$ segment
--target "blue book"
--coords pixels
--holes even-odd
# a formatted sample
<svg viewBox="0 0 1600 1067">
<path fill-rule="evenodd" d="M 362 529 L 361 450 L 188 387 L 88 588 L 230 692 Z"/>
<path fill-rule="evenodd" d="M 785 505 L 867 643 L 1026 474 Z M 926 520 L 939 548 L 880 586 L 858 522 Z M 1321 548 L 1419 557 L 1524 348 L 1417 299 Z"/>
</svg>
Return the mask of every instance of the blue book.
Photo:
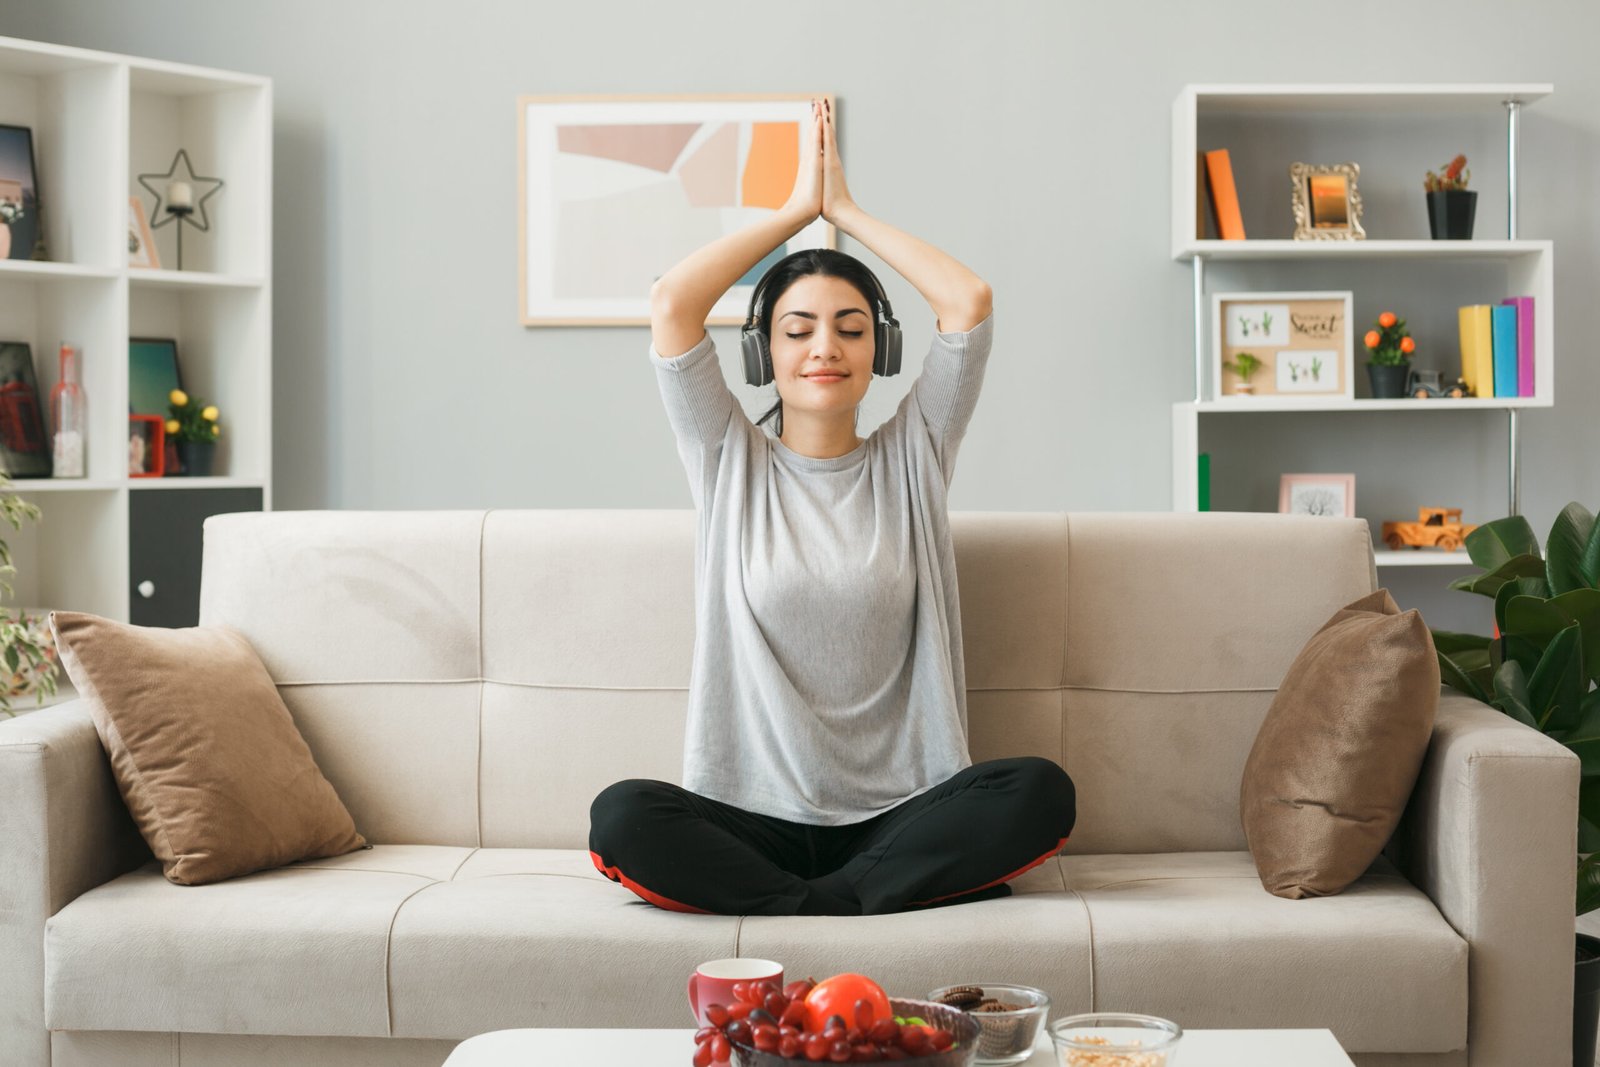
<svg viewBox="0 0 1600 1067">
<path fill-rule="evenodd" d="M 1514 305 L 1496 305 L 1491 308 L 1494 393 L 1496 397 L 1515 397 L 1519 395 L 1518 384 L 1518 329 L 1517 310 Z"/>
</svg>

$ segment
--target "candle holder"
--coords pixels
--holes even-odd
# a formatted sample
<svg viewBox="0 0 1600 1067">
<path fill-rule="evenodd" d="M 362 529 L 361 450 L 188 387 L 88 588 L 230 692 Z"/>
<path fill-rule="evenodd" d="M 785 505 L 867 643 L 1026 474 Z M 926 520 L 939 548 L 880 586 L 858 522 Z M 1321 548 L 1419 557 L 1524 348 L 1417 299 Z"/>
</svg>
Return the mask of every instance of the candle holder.
<svg viewBox="0 0 1600 1067">
<path fill-rule="evenodd" d="M 180 148 L 167 172 L 137 175 L 139 183 L 158 198 L 150 219 L 153 230 L 174 222 L 178 223 L 176 269 L 183 270 L 183 226 L 189 225 L 202 232 L 209 232 L 211 228 L 204 204 L 226 184 L 221 179 L 195 175 L 186 150 Z M 196 184 L 211 186 L 198 199 L 194 198 L 194 188 Z M 187 179 L 176 178 L 181 163 Z M 152 182 L 157 179 L 165 180 L 159 189 Z M 194 221 L 194 216 L 198 213 L 200 222 Z"/>
</svg>

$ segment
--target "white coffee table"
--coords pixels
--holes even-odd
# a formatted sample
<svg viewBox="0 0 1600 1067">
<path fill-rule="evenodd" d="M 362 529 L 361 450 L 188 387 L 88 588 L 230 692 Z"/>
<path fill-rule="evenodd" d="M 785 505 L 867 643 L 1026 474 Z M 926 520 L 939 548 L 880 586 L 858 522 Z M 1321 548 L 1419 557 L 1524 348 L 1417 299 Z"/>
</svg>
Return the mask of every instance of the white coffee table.
<svg viewBox="0 0 1600 1067">
<path fill-rule="evenodd" d="M 460 1043 L 445 1062 L 445 1067 L 523 1067 L 534 1062 L 578 1066 L 589 1064 L 644 1064 L 688 1067 L 694 1050 L 692 1029 L 517 1029 L 484 1033 Z M 1327 1029 L 1259 1030 L 1186 1030 L 1173 1067 L 1335 1067 L 1353 1067 L 1353 1063 Z M 1053 1051 L 1048 1032 L 1043 1032 L 1026 1067 L 1054 1067 Z"/>
</svg>

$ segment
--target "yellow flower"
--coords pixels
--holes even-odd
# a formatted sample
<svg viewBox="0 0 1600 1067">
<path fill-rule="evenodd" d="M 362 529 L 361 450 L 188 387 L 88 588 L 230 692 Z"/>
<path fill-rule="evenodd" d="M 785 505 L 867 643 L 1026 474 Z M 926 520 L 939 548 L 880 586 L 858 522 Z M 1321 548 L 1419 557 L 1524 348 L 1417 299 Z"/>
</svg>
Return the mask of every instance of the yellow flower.
<svg viewBox="0 0 1600 1067">
<path fill-rule="evenodd" d="M 217 421 L 219 414 L 218 408 L 214 405 L 209 405 L 201 411 L 202 418 L 213 422 Z"/>
<path fill-rule="evenodd" d="M 213 423 L 212 428 L 211 427 L 213 436 L 216 436 L 220 434 L 220 423 Z"/>
<path fill-rule="evenodd" d="M 179 431 L 180 427 L 178 420 L 174 419 L 168 419 L 165 425 L 165 429 L 168 434 L 175 434 Z"/>
<path fill-rule="evenodd" d="M 186 393 L 180 389 L 173 389 L 169 395 L 169 402 L 174 405 L 180 407 L 185 406 L 189 403 L 189 399 Z"/>
</svg>

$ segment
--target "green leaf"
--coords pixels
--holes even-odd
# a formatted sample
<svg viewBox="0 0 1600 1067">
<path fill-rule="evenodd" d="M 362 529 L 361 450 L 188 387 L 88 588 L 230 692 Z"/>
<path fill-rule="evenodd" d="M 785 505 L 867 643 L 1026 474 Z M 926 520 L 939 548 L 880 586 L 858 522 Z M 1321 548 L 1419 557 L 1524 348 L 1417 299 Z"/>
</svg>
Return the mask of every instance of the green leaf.
<svg viewBox="0 0 1600 1067">
<path fill-rule="evenodd" d="M 1576 915 L 1582 915 L 1600 907 L 1600 852 L 1587 857 L 1579 863 L 1577 870 Z"/>
<path fill-rule="evenodd" d="M 1593 690 L 1583 700 L 1579 723 L 1572 731 L 1560 740 L 1581 759 L 1583 777 L 1600 775 L 1600 690 Z"/>
<path fill-rule="evenodd" d="M 1535 640 L 1547 642 L 1573 622 L 1582 627 L 1583 661 L 1591 679 L 1600 671 L 1600 589 L 1583 588 L 1574 590 L 1546 600 L 1529 596 L 1513 596 L 1508 599 L 1502 630 Z"/>
<path fill-rule="evenodd" d="M 1578 823 L 1578 852 L 1585 854 L 1600 852 L 1600 827 L 1589 821 L 1586 817 L 1580 816 Z M 1580 790 L 1580 804 L 1583 795 Z M 1600 782 L 1600 777 L 1592 780 Z"/>
<path fill-rule="evenodd" d="M 1540 555 L 1540 547 L 1531 526 L 1523 515 L 1512 515 L 1477 527 L 1465 537 L 1464 543 L 1473 562 L 1486 571 L 1493 571 L 1512 558 L 1521 555 Z"/>
<path fill-rule="evenodd" d="M 1579 812 L 1581 822 L 1587 822 L 1595 831 L 1600 831 L 1600 777 L 1583 779 L 1580 783 Z M 1586 838 L 1580 825 L 1580 850 L 1586 852 L 1600 851 L 1600 843 L 1594 843 L 1595 833 L 1590 833 Z"/>
<path fill-rule="evenodd" d="M 1558 596 L 1579 589 L 1587 589 L 1593 586 L 1583 576 L 1581 564 L 1585 549 L 1595 526 L 1594 516 L 1578 502 L 1573 501 L 1564 508 L 1553 524 L 1547 546 L 1547 577 L 1552 593 Z"/>
<path fill-rule="evenodd" d="M 1589 537 L 1580 558 L 1579 569 L 1586 583 L 1591 587 L 1600 587 L 1600 522 L 1590 529 Z"/>
<path fill-rule="evenodd" d="M 1542 640 L 1535 640 L 1513 633 L 1504 635 L 1495 642 L 1492 659 L 1493 669 L 1498 670 L 1501 662 L 1506 658 L 1514 660 L 1521 666 L 1525 676 L 1531 676 L 1538 667 L 1543 657 L 1546 643 Z"/>
<path fill-rule="evenodd" d="M 1487 650 L 1491 638 L 1485 635 L 1480 635 L 1431 629 L 1431 635 L 1437 651 L 1443 653 L 1453 653 L 1472 650 Z"/>
<path fill-rule="evenodd" d="M 1532 710 L 1526 679 L 1521 667 L 1515 660 L 1507 660 L 1494 675 L 1495 698 L 1491 703 L 1511 717 L 1536 730 L 1540 730 L 1540 725 Z"/>
<path fill-rule="evenodd" d="M 1581 629 L 1576 623 L 1561 630 L 1547 647 L 1527 686 L 1531 708 L 1542 731 L 1549 733 L 1569 731 L 1577 726 L 1582 712 L 1583 696 L 1589 685 L 1583 666 Z"/>
<path fill-rule="evenodd" d="M 1450 583 L 1449 588 L 1493 597 L 1506 582 L 1521 577 L 1546 577 L 1545 562 L 1538 555 L 1520 555 L 1508 560 L 1492 571 L 1460 578 Z"/>
<path fill-rule="evenodd" d="M 1435 649 L 1439 663 L 1442 682 L 1487 705 L 1490 701 L 1484 690 L 1470 674 L 1456 663 L 1453 658 Z"/>
<path fill-rule="evenodd" d="M 1517 628 L 1507 624 L 1507 609 L 1510 601 L 1517 596 L 1542 601 L 1549 599 L 1548 584 L 1543 578 L 1518 578 L 1503 585 L 1495 597 L 1495 615 L 1496 623 L 1502 633 L 1517 632 Z M 1550 631 L 1552 637 L 1555 630 Z"/>
</svg>

